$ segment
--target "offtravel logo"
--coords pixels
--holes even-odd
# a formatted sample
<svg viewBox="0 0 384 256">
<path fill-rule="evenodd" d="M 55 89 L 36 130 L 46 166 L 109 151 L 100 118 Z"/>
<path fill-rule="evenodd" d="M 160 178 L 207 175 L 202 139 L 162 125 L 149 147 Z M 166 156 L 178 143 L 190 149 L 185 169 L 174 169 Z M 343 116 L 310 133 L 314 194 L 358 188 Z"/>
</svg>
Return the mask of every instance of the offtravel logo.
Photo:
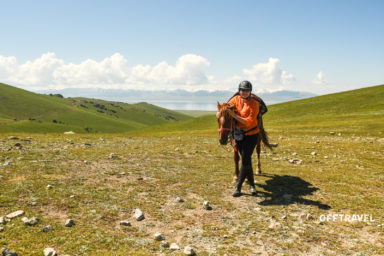
<svg viewBox="0 0 384 256">
<path fill-rule="evenodd" d="M 320 215 L 320 221 L 323 222 L 328 221 L 328 222 L 332 221 L 337 222 L 335 221 L 346 222 L 360 222 L 371 223 L 376 221 L 372 216 L 371 214 L 325 214 L 327 215 L 324 214 Z"/>
</svg>

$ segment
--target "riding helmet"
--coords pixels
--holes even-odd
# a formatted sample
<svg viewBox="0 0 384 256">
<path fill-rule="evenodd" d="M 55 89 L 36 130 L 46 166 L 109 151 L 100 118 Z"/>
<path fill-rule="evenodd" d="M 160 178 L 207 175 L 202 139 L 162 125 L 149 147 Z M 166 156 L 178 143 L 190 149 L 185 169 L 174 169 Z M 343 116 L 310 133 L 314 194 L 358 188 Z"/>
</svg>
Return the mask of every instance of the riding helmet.
<svg viewBox="0 0 384 256">
<path fill-rule="evenodd" d="M 244 80 L 246 81 L 242 81 L 239 85 L 239 91 L 242 90 L 247 90 L 252 91 L 252 84 L 248 81 Z"/>
</svg>

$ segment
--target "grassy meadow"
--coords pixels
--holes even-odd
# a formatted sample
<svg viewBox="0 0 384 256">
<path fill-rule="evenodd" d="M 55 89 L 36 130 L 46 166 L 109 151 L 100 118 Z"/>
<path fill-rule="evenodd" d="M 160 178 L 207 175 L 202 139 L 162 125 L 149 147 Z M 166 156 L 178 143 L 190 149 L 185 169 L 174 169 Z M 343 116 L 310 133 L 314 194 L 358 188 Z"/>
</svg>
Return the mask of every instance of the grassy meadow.
<svg viewBox="0 0 384 256">
<path fill-rule="evenodd" d="M 263 122 L 272 142 L 279 144 L 274 151 L 262 151 L 262 176 L 255 177 L 258 196 L 249 195 L 248 186 L 244 184 L 241 198 L 232 198 L 233 187 L 232 178 L 234 169 L 232 147 L 218 145 L 216 117 L 212 114 L 159 125 L 144 126 L 124 133 L 95 132 L 66 135 L 62 133 L 20 132 L 0 132 L 0 208 L 0 217 L 21 209 L 26 217 L 37 217 L 41 220 L 37 225 L 27 226 L 17 217 L 0 226 L 4 229 L 0 234 L 0 247 L 11 249 L 21 255 L 42 255 L 44 248 L 53 247 L 61 255 L 185 255 L 183 249 L 190 244 L 198 255 L 384 255 L 384 190 L 382 185 L 384 180 L 384 85 L 270 106 Z M 320 216 L 328 214 L 368 214 L 374 222 L 329 220 L 321 221 Z M 155 232 L 161 232 L 169 244 L 177 243 L 181 250 L 166 249 L 154 237 Z M 140 208 L 146 217 L 139 222 L 133 216 L 135 208 Z M 64 227 L 67 218 L 75 220 L 74 227 Z M 204 201 L 209 201 L 212 209 L 206 210 L 203 206 Z M 132 226 L 120 226 L 122 220 L 129 220 Z M 54 229 L 48 232 L 41 231 L 48 224 Z M 176 201 L 177 197 L 183 198 L 183 202 Z M 303 160 L 299 165 L 296 160 Z"/>
</svg>

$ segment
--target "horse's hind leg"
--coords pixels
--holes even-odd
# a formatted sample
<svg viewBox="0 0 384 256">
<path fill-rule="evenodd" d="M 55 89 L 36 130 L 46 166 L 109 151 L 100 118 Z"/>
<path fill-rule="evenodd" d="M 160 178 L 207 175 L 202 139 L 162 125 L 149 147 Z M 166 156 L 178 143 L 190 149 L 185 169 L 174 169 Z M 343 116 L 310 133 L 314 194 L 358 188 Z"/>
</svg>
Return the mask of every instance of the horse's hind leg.
<svg viewBox="0 0 384 256">
<path fill-rule="evenodd" d="M 255 173 L 257 174 L 255 175 L 260 175 L 262 174 L 261 167 L 260 155 L 261 149 L 261 141 L 259 140 L 256 147 L 257 155 L 258 159 L 257 160 L 257 168 Z"/>
<path fill-rule="evenodd" d="M 234 182 L 238 182 L 237 181 L 239 174 L 239 161 L 240 159 L 238 151 L 235 150 L 234 153 L 235 169 L 235 173 L 233 179 Z"/>
</svg>

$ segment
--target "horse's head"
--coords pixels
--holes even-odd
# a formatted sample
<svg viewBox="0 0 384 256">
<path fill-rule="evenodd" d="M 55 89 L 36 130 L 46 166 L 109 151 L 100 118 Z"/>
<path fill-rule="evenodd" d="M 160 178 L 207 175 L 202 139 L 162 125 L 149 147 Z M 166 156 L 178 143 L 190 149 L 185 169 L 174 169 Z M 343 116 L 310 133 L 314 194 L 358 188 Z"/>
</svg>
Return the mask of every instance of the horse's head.
<svg viewBox="0 0 384 256">
<path fill-rule="evenodd" d="M 232 109 L 235 107 L 234 106 L 227 103 L 220 104 L 217 101 L 218 111 L 216 115 L 219 127 L 219 134 L 220 138 L 219 141 L 221 145 L 226 145 L 228 142 L 228 138 L 229 134 L 233 131 L 234 127 L 234 119 L 227 113 L 228 109 Z"/>
</svg>

